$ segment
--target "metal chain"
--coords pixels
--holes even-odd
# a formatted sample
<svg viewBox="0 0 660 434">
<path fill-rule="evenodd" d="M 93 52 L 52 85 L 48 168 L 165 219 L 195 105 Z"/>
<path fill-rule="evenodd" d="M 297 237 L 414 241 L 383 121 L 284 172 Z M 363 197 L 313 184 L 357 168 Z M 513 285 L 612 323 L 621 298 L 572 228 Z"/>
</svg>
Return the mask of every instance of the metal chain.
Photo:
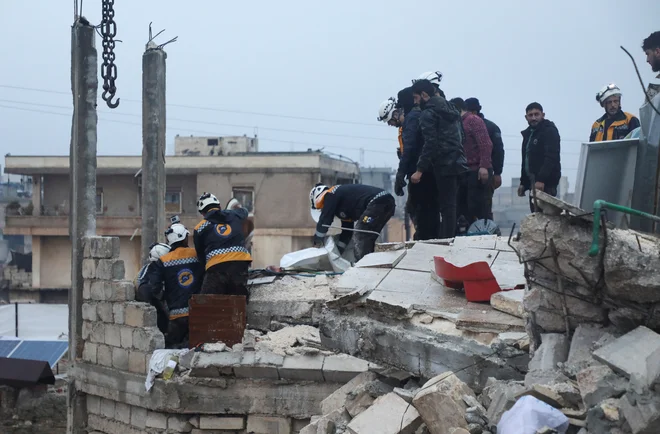
<svg viewBox="0 0 660 434">
<path fill-rule="evenodd" d="M 114 38 L 117 32 L 117 27 L 114 18 L 114 0 L 102 0 L 102 14 L 101 31 L 103 51 L 103 64 L 101 68 L 101 75 L 104 81 L 102 98 L 105 100 L 109 108 L 116 108 L 119 104 L 119 99 L 115 102 L 110 101 L 115 97 L 116 90 L 115 81 L 117 77 L 117 67 L 114 63 L 115 59 L 115 52 L 114 54 L 115 43 Z"/>
</svg>

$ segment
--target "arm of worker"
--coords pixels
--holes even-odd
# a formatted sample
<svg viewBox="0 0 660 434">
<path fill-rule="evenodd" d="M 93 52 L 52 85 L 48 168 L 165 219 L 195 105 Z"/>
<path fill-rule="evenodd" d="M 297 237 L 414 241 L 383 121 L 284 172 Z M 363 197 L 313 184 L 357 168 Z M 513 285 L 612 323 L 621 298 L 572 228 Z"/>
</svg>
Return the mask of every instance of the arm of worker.
<svg viewBox="0 0 660 434">
<path fill-rule="evenodd" d="M 420 111 L 413 110 L 406 117 L 405 124 L 402 132 L 403 150 L 399 163 L 398 172 L 404 174 L 407 172 L 412 157 L 416 152 L 418 146 L 417 139 L 417 134 L 420 123 Z"/>
<path fill-rule="evenodd" d="M 240 220 L 243 220 L 247 218 L 249 214 L 249 211 L 245 208 L 241 207 L 233 209 L 223 211 L 223 212 L 232 214 Z"/>
<path fill-rule="evenodd" d="M 335 212 L 337 204 L 337 200 L 335 195 L 329 192 L 324 195 L 323 206 L 319 220 L 317 224 L 315 233 L 313 237 L 313 246 L 324 246 L 324 239 L 328 231 L 328 226 L 332 225 L 335 216 Z"/>
<path fill-rule="evenodd" d="M 193 233 L 193 241 L 197 256 L 199 261 L 205 269 L 205 264 L 206 260 L 204 248 L 203 243 L 201 237 L 202 234 L 196 228 Z"/>
<path fill-rule="evenodd" d="M 341 227 L 342 227 L 342 231 L 339 237 L 337 242 L 337 246 L 340 252 L 343 253 L 351 239 L 353 232 L 346 229 L 353 229 L 354 225 L 353 221 L 342 220 Z"/>
<path fill-rule="evenodd" d="M 149 264 L 146 271 L 143 279 L 141 279 L 141 283 L 138 289 L 139 300 L 145 302 L 149 303 L 154 299 L 160 299 L 163 291 L 164 273 L 164 264 L 159 260 Z"/>
<path fill-rule="evenodd" d="M 436 116 L 431 110 L 426 110 L 421 113 L 419 123 L 419 127 L 421 131 L 424 142 L 420 155 L 417 162 L 417 172 L 431 171 L 433 161 L 435 161 L 440 148 L 439 138 L 436 126 Z"/>
<path fill-rule="evenodd" d="M 492 163 L 494 175 L 498 176 L 502 174 L 503 170 L 504 161 L 505 155 L 505 151 L 500 128 L 497 125 L 493 124 L 493 129 L 492 134 L 488 134 L 491 138 L 492 146 Z"/>
<path fill-rule="evenodd" d="M 560 170 L 560 136 L 558 130 L 555 128 L 549 128 L 546 137 L 545 136 L 546 141 L 544 145 L 544 159 L 540 170 L 536 175 L 535 182 L 547 183 L 551 178 L 554 172 Z"/>
</svg>

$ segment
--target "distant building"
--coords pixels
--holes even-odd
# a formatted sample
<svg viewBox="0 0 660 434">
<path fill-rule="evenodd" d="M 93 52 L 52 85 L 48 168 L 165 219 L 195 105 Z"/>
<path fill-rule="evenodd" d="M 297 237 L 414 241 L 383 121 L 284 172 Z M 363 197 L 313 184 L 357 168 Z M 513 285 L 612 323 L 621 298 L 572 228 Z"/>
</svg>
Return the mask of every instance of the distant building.
<svg viewBox="0 0 660 434">
<path fill-rule="evenodd" d="M 177 135 L 175 138 L 174 147 L 175 155 L 184 156 L 225 156 L 239 153 L 258 152 L 258 141 L 257 137 L 252 138 L 245 136 L 202 137 L 194 136 L 185 137 Z"/>
</svg>

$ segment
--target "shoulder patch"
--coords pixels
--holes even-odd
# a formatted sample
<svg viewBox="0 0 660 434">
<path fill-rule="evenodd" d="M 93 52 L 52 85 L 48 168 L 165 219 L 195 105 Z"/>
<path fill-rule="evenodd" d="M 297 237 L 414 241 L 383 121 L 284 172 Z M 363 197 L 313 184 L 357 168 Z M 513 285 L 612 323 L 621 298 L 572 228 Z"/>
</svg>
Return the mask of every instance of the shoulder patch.
<svg viewBox="0 0 660 434">
<path fill-rule="evenodd" d="M 204 230 L 210 223 L 206 220 L 204 219 L 198 223 L 195 227 L 194 230 L 200 232 Z"/>
</svg>

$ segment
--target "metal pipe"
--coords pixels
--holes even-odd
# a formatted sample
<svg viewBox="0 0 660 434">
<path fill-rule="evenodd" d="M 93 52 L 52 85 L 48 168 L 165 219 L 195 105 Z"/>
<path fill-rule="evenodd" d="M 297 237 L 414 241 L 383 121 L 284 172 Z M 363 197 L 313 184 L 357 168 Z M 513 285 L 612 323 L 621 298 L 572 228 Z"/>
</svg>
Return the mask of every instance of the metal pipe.
<svg viewBox="0 0 660 434">
<path fill-rule="evenodd" d="M 324 227 L 334 229 L 346 230 L 354 232 L 366 233 L 375 235 L 380 236 L 380 233 L 373 231 L 356 229 L 340 227 L 336 226 L 328 225 L 321 225 Z"/>
<path fill-rule="evenodd" d="M 601 210 L 604 208 L 609 209 L 627 214 L 649 219 L 656 222 L 660 222 L 660 217 L 624 206 L 607 202 L 603 200 L 596 200 L 593 207 L 594 217 L 592 237 L 592 243 L 588 254 L 593 257 L 597 256 L 599 252 L 599 237 L 601 221 Z"/>
</svg>

